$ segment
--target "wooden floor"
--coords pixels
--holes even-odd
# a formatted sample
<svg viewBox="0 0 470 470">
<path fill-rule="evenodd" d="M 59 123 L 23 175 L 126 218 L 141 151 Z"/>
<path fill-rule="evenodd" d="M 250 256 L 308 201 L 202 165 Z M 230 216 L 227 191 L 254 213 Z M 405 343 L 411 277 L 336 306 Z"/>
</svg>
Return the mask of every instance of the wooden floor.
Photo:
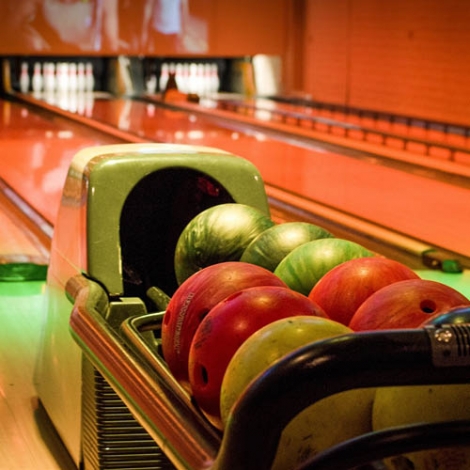
<svg viewBox="0 0 470 470">
<path fill-rule="evenodd" d="M 44 279 L 48 261 L 48 250 L 40 245 L 31 233 L 22 225 L 22 221 L 1 197 L 0 202 L 0 394 L 0 470 L 37 470 L 75 469 L 74 465 L 62 444 L 38 399 L 34 385 L 35 362 L 37 358 L 40 345 L 44 311 L 43 304 L 45 283 Z"/>
<path fill-rule="evenodd" d="M 28 281 L 26 282 L 0 282 L 0 315 L 1 319 L 0 338 L 0 470 L 71 470 L 76 468 L 55 432 L 38 400 L 34 385 L 35 361 L 38 355 L 41 333 L 43 292 L 45 283 L 41 281 Z"/>
<path fill-rule="evenodd" d="M 38 400 L 34 385 L 35 362 L 38 355 L 41 334 L 43 293 L 45 283 L 41 281 L 30 281 L 26 282 L 0 282 L 0 446 L 0 470 L 54 470 L 58 469 L 65 470 L 76 468 L 61 443 Z"/>
<path fill-rule="evenodd" d="M 44 313 L 43 307 L 46 271 L 49 260 L 49 251 L 28 228 L 19 208 L 14 208 L 4 194 L 3 184 L 0 196 L 0 401 L 0 470 L 66 470 L 76 468 L 63 446 L 38 399 L 34 384 L 35 364 L 40 346 Z"/>
</svg>

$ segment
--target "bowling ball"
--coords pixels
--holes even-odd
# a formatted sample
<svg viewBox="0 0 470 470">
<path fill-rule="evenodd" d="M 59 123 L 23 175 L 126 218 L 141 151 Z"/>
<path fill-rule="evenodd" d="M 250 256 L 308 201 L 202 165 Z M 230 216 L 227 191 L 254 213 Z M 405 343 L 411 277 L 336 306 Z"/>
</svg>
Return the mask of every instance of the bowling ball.
<svg viewBox="0 0 470 470">
<path fill-rule="evenodd" d="M 450 385 L 425 385 L 378 388 L 374 402 L 372 416 L 373 430 L 377 431 L 397 426 L 419 423 L 437 423 L 443 421 L 452 421 L 470 418 L 468 403 L 470 396 L 470 386 L 466 384 L 452 384 Z M 403 468 L 412 468 L 416 470 L 439 469 L 452 468 L 452 470 L 465 470 L 470 468 L 470 446 L 446 447 L 439 448 L 437 445 L 434 449 L 410 453 L 400 453 L 383 461 L 388 470 L 399 470 Z M 436 308 L 437 312 L 433 315 L 423 315 L 426 319 L 420 326 L 430 325 L 434 326 L 468 324 L 470 317 L 470 303 L 464 306 Z M 436 296 L 424 297 L 425 305 L 431 301 L 436 302 Z M 450 294 L 456 303 L 463 299 L 451 291 Z"/>
<path fill-rule="evenodd" d="M 174 258 L 175 275 L 179 286 L 190 276 L 201 269 L 210 265 L 226 261 L 239 261 L 245 249 L 253 239 L 266 229 L 272 227 L 274 223 L 269 216 L 255 208 L 247 205 L 234 203 L 227 203 L 214 206 L 203 211 L 193 218 L 184 228 L 177 241 Z"/>
<path fill-rule="evenodd" d="M 244 289 L 235 293 L 218 303 L 205 317 L 200 324 L 193 338 L 190 349 L 189 358 L 189 378 L 193 396 L 197 404 L 207 417 L 215 426 L 222 428 L 220 412 L 220 389 L 225 371 L 232 357 L 244 341 L 256 331 L 262 327 L 278 319 L 302 315 L 325 317 L 324 311 L 306 296 L 285 287 L 269 286 L 261 286 Z"/>
<path fill-rule="evenodd" d="M 408 279 L 418 279 L 419 277 L 412 269 L 401 263 L 391 259 L 379 256 L 371 257 L 357 258 L 347 261 L 333 268 L 322 277 L 310 292 L 309 297 L 321 306 L 331 319 L 347 325 L 358 308 L 368 297 L 381 288 L 392 283 Z"/>
<path fill-rule="evenodd" d="M 173 375 L 183 387 L 189 390 L 188 366 L 189 351 L 192 339 L 200 323 L 207 314 L 216 304 L 235 292 L 249 287 L 271 285 L 283 287 L 287 287 L 280 279 L 271 272 L 259 266 L 243 262 L 229 261 L 209 266 L 195 273 L 183 282 L 177 289 L 167 305 L 162 324 L 162 353 Z"/>
<path fill-rule="evenodd" d="M 279 264 L 274 272 L 278 276 L 292 289 L 308 296 L 314 286 L 325 274 L 336 266 L 348 260 L 356 258 L 373 256 L 373 253 L 364 247 L 354 242 L 348 240 L 337 238 L 324 238 L 302 244 L 289 253 Z"/>
<path fill-rule="evenodd" d="M 470 384 L 454 384 L 452 385 L 426 385 L 391 387 L 383 387 L 377 388 L 372 413 L 372 421 L 373 431 L 379 431 L 399 426 L 421 423 L 437 423 L 445 421 L 455 421 L 465 419 L 470 419 L 470 409 L 468 405 L 470 398 Z M 470 446 L 447 446 L 439 448 L 437 445 L 434 449 L 408 453 L 399 452 L 396 456 L 384 459 L 385 469 L 390 470 L 401 470 L 405 469 L 422 470 L 436 469 L 468 470 L 470 466 Z"/>
<path fill-rule="evenodd" d="M 240 260 L 262 266 L 273 272 L 281 260 L 295 248 L 305 243 L 317 239 L 334 237 L 331 233 L 321 227 L 305 222 L 290 222 L 275 225 L 264 231 L 253 240 L 246 248 Z"/>
<path fill-rule="evenodd" d="M 343 441 L 371 431 L 371 410 L 375 389 L 356 389 L 329 396 L 307 407 L 292 419 L 282 432 L 272 470 L 296 469 L 303 462 L 317 453 Z M 326 318 L 307 316 L 296 316 L 278 320 L 263 327 L 248 338 L 235 353 L 228 366 L 223 379 L 221 391 L 221 415 L 224 426 L 230 426 L 230 415 L 234 406 L 254 379 L 263 377 L 269 374 L 269 368 L 276 362 L 300 347 L 329 338 L 353 332 L 347 326 Z"/>
<path fill-rule="evenodd" d="M 348 326 L 356 331 L 409 328 L 419 327 L 433 316 L 447 311 L 455 307 L 470 305 L 470 301 L 462 294 L 456 290 L 440 282 L 422 279 L 410 279 L 393 283 L 378 290 L 365 300 L 354 314 Z"/>
</svg>

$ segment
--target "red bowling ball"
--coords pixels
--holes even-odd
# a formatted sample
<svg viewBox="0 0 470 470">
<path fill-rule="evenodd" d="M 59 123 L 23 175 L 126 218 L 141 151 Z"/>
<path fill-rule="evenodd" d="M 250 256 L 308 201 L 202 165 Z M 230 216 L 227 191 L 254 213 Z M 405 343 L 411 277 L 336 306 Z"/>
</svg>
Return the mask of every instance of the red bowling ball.
<svg viewBox="0 0 470 470">
<path fill-rule="evenodd" d="M 322 309 L 304 295 L 284 287 L 265 286 L 248 288 L 237 292 L 216 305 L 201 322 L 193 338 L 189 354 L 189 377 L 192 393 L 198 405 L 214 425 L 221 427 L 219 402 L 221 386 L 225 371 L 232 357 L 238 348 L 249 336 L 262 327 L 276 320 L 297 315 L 306 315 L 326 317 Z"/>
<path fill-rule="evenodd" d="M 394 283 L 382 288 L 370 296 L 358 309 L 352 318 L 349 327 L 355 331 L 412 328 L 418 327 L 438 313 L 443 313 L 457 306 L 470 305 L 470 300 L 456 290 L 444 284 L 435 281 L 420 279 L 411 279 Z"/>
</svg>

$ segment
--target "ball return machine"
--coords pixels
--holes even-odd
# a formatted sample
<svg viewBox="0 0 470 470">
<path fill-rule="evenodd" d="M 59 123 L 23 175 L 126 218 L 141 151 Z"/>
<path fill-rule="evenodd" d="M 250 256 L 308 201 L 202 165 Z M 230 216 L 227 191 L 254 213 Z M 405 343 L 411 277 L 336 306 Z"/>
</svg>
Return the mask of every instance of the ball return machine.
<svg viewBox="0 0 470 470">
<path fill-rule="evenodd" d="M 41 352 L 36 369 L 38 396 L 78 468 L 85 470 L 116 469 L 258 470 L 270 468 L 282 430 L 292 417 L 314 402 L 338 392 L 354 388 L 403 385 L 468 383 L 470 379 L 470 312 L 466 309 L 442 318 L 441 324 L 421 329 L 356 334 L 303 347 L 284 358 L 253 383 L 234 408 L 231 423 L 223 434 L 211 426 L 169 372 L 160 350 L 160 328 L 163 314 L 146 294 L 152 285 L 171 295 L 177 287 L 173 267 L 173 253 L 180 232 L 195 215 L 213 205 L 229 202 L 245 203 L 270 214 L 262 179 L 255 166 L 241 158 L 212 148 L 161 144 L 127 144 L 91 148 L 80 151 L 71 162 L 54 231 L 46 291 L 45 322 Z M 470 443 L 470 421 L 465 420 L 434 425 L 419 424 L 363 436 L 319 454 L 301 468 L 321 469 L 372 468 L 383 457 L 399 452 L 451 445 L 462 445 Z"/>
</svg>

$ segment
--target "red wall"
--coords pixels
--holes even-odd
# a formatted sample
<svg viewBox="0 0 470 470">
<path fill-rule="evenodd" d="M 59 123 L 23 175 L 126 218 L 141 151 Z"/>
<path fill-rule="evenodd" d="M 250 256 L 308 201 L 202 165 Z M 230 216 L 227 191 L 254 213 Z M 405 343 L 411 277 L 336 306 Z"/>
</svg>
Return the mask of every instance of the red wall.
<svg viewBox="0 0 470 470">
<path fill-rule="evenodd" d="M 212 27 L 211 32 L 214 39 L 211 43 L 211 55 L 226 56 L 265 54 L 271 54 L 284 55 L 287 44 L 288 10 L 292 1 L 286 0 L 218 0 L 213 2 L 214 6 L 214 19 L 211 23 Z"/>
<path fill-rule="evenodd" d="M 349 0 L 336 0 L 332 2 L 307 0 L 306 5 L 304 51 L 303 88 L 306 93 L 312 94 L 313 98 L 321 101 L 345 104 L 347 100 L 347 93 L 348 89 L 347 78 L 349 74 L 348 68 L 349 54 L 349 34 L 348 30 L 349 20 Z"/>
<path fill-rule="evenodd" d="M 470 88 L 468 80 L 470 72 L 470 2 L 466 0 L 404 0 L 385 1 L 375 0 L 306 0 L 304 50 L 303 89 L 315 99 L 335 103 L 463 124 L 470 124 Z"/>
</svg>

